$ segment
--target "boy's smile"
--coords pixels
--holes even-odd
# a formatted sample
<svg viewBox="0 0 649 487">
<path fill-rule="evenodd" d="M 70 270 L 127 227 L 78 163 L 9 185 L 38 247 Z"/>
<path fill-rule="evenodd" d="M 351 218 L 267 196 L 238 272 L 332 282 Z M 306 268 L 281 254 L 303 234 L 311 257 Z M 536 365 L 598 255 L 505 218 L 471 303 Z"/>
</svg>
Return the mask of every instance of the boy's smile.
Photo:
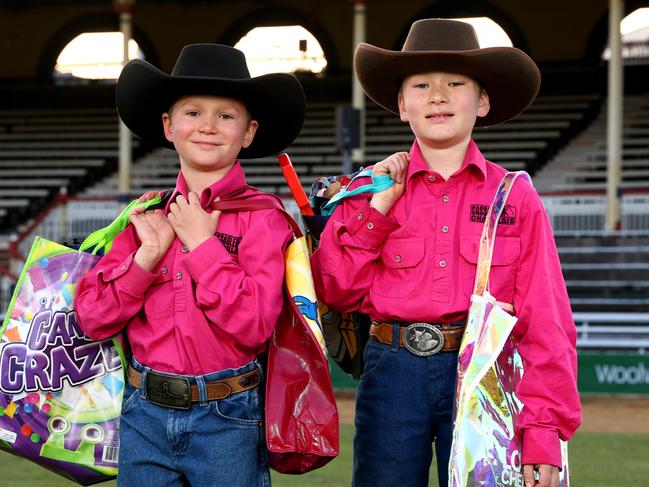
<svg viewBox="0 0 649 487">
<path fill-rule="evenodd" d="M 162 120 L 166 138 L 173 143 L 180 158 L 182 171 L 196 173 L 207 172 L 224 175 L 235 162 L 240 151 L 250 145 L 254 137 L 258 124 L 255 120 L 251 120 L 248 112 L 244 104 L 234 99 L 211 96 L 189 96 L 178 99 L 168 113 L 163 114 Z"/>
<path fill-rule="evenodd" d="M 419 143 L 431 148 L 447 148 L 468 141 L 471 135 L 477 117 L 485 116 L 489 109 L 489 101 L 486 93 L 475 80 L 467 76 L 449 73 L 427 72 L 408 76 L 403 80 L 398 97 L 398 101 L 401 120 L 409 123 Z"/>
</svg>

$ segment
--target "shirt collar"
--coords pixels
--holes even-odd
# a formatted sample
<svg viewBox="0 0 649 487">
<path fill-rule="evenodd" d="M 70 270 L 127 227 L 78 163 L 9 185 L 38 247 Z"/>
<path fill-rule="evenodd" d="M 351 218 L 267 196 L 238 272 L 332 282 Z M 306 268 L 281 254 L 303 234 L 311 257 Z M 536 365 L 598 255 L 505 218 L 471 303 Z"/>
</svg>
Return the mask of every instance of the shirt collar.
<svg viewBox="0 0 649 487">
<path fill-rule="evenodd" d="M 239 161 L 236 161 L 235 163 L 223 178 L 204 189 L 200 195 L 201 206 L 205 208 L 209 207 L 214 200 L 220 196 L 226 195 L 246 184 L 245 175 L 243 170 Z M 167 210 L 170 203 L 174 201 L 177 196 L 181 194 L 187 198 L 189 193 L 182 171 L 180 171 L 177 178 L 176 187 L 171 199 L 167 205 Z"/>
<path fill-rule="evenodd" d="M 465 157 L 461 167 L 456 174 L 458 174 L 470 167 L 474 167 L 478 169 L 478 176 L 482 181 L 486 181 L 487 172 L 485 159 L 474 140 L 472 138 L 469 143 Z M 430 170 L 421 153 L 417 140 L 415 139 L 410 150 L 410 160 L 407 173 L 407 182 L 414 175 L 420 172 L 426 172 Z"/>
</svg>

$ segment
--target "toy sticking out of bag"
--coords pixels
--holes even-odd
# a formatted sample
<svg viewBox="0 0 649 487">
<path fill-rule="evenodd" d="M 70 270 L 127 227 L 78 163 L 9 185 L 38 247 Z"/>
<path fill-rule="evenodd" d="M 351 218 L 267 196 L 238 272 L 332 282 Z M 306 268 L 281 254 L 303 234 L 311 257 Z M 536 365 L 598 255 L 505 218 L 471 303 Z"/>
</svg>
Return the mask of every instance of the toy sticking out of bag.
<svg viewBox="0 0 649 487">
<path fill-rule="evenodd" d="M 389 175 L 374 177 L 371 169 L 362 170 L 350 175 L 341 175 L 317 178 L 313 184 L 308 199 L 305 194 L 296 173 L 287 156 L 283 153 L 280 157 L 280 162 L 290 189 L 300 209 L 302 218 L 308 231 L 307 239 L 311 253 L 316 248 L 321 234 L 330 216 L 343 199 L 366 193 L 374 193 L 382 191 L 395 184 Z M 326 346 L 330 356 L 342 370 L 357 380 L 363 371 L 363 350 L 369 337 L 370 317 L 361 313 L 341 313 L 332 309 L 323 302 L 318 303 Z M 365 179 L 370 180 L 352 190 L 348 190 L 353 182 Z"/>
<path fill-rule="evenodd" d="M 116 477 L 119 449 L 118 422 L 125 382 L 122 343 L 118 337 L 98 342 L 88 339 L 79 328 L 73 306 L 76 284 L 99 260 L 97 253 L 108 250 L 113 239 L 128 223 L 128 215 L 138 201 L 133 201 L 111 225 L 94 233 L 86 239 L 80 251 L 36 236 L 19 278 L 0 332 L 0 448 L 33 461 L 82 485 L 90 485 Z M 141 205 L 147 207 L 160 203 L 160 196 Z"/>
<path fill-rule="evenodd" d="M 516 426 L 523 405 L 514 392 L 524 372 L 522 360 L 510 336 L 517 319 L 506 310 L 489 292 L 489 276 L 497 225 L 513 184 L 518 177 L 530 178 L 526 173 L 521 171 L 504 176 L 485 221 L 481 237 L 476 278 L 465 332 L 459 352 L 455 416 L 453 439 L 449 465 L 449 487 L 467 487 L 477 485 L 500 487 L 515 485 L 524 485 L 521 457 L 521 438 Z M 562 465 L 559 487 L 568 487 L 567 443 L 561 441 Z"/>
</svg>

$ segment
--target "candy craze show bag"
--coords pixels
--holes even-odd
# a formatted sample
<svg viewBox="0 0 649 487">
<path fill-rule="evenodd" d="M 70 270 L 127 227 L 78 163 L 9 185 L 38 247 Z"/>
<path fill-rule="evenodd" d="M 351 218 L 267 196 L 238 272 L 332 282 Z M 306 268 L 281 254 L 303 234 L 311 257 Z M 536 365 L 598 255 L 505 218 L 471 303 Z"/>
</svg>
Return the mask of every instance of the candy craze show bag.
<svg viewBox="0 0 649 487">
<path fill-rule="evenodd" d="M 119 448 L 118 423 L 124 387 L 124 356 L 120 339 L 114 338 L 98 342 L 88 339 L 79 328 L 73 305 L 76 284 L 99 260 L 99 256 L 36 237 L 21 273 L 0 332 L 0 448 L 33 461 L 42 466 L 83 485 L 90 485 L 116 477 Z M 109 249 L 113 238 L 126 226 L 128 215 L 137 202 L 132 202 L 112 224 L 90 235 L 82 245 L 83 249 L 94 247 L 95 252 Z M 157 196 L 142 206 L 148 206 L 161 202 Z"/>
<path fill-rule="evenodd" d="M 468 316 L 467 325 L 459 353 L 456 401 L 456 412 L 449 468 L 449 487 L 483 486 L 488 487 L 524 486 L 520 450 L 521 438 L 516 429 L 517 420 L 523 405 L 515 393 L 516 385 L 524 373 L 522 360 L 510 336 L 517 319 L 502 308 L 488 290 L 489 275 L 497 224 L 512 186 L 517 177 L 530 178 L 525 172 L 507 173 L 503 179 L 487 216 L 481 238 L 475 285 Z M 563 468 L 560 475 L 559 487 L 568 487 L 567 443 L 561 442 Z"/>
</svg>

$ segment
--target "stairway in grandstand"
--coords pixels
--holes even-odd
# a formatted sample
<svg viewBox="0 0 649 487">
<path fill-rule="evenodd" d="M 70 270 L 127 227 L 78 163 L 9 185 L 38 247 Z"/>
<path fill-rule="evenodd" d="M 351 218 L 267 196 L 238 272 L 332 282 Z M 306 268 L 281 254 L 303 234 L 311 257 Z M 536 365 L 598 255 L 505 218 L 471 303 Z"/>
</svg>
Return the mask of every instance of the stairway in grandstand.
<svg viewBox="0 0 649 487">
<path fill-rule="evenodd" d="M 606 187 L 607 147 L 606 130 L 607 116 L 606 103 L 602 102 L 599 114 L 587 128 L 577 136 L 536 174 L 534 181 L 539 192 L 604 191 Z M 649 94 L 624 97 L 623 133 L 622 190 L 649 190 Z"/>
</svg>

